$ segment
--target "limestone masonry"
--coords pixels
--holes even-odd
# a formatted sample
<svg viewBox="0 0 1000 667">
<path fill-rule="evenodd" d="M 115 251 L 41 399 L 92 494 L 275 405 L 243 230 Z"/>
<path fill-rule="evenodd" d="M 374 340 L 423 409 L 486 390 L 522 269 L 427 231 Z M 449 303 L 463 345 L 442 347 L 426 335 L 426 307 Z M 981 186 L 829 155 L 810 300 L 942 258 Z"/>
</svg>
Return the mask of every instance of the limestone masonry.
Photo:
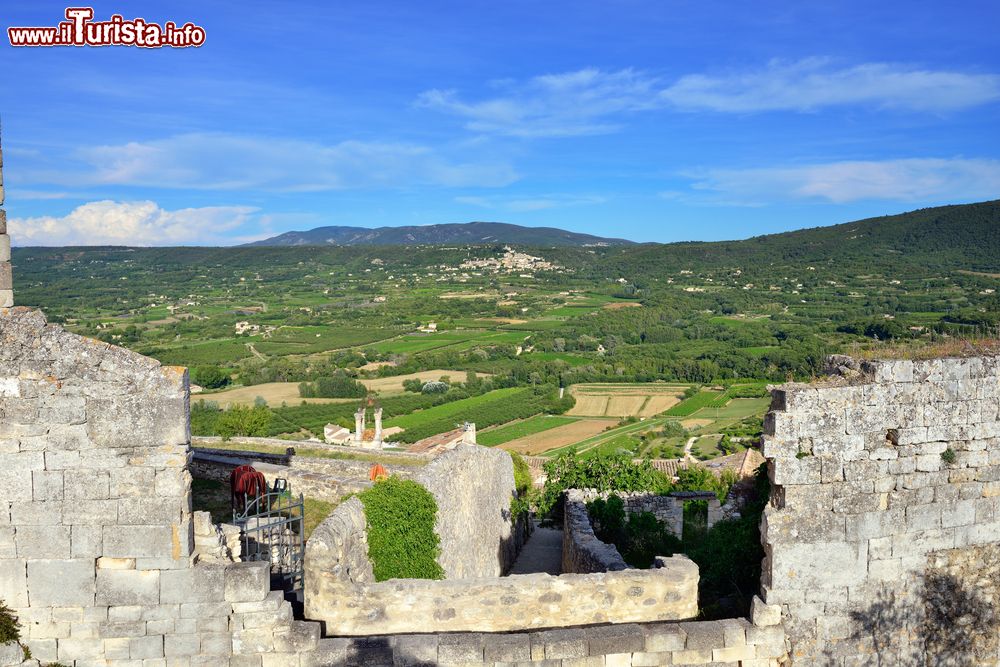
<svg viewBox="0 0 1000 667">
<path fill-rule="evenodd" d="M 6 213 L 3 208 L 4 198 L 2 149 L 0 149 L 0 308 L 7 308 L 13 306 L 13 294 L 11 260 L 11 242 L 6 230 Z"/>
<path fill-rule="evenodd" d="M 121 349 L 68 333 L 29 308 L 0 308 L 0 597 L 15 610 L 34 660 L 117 667 L 377 665 L 724 665 L 748 667 L 791 665 L 997 665 L 1000 586 L 1000 363 L 995 357 L 864 363 L 837 360 L 846 377 L 819 384 L 778 387 L 765 426 L 765 452 L 774 489 L 761 527 L 765 550 L 761 592 L 747 620 L 685 621 L 696 613 L 697 568 L 684 558 L 660 559 L 658 570 L 636 571 L 599 558 L 568 560 L 582 574 L 501 576 L 518 547 L 509 507 L 514 484 L 509 456 L 500 451 L 464 445 L 411 472 L 437 498 L 446 581 L 371 581 L 363 509 L 357 499 L 345 502 L 313 533 L 306 557 L 305 620 L 295 620 L 282 592 L 270 591 L 269 564 L 226 562 L 227 538 L 191 512 L 188 373 Z M 585 535 L 590 523 L 569 503 L 567 535 Z M 357 464 L 330 460 L 321 475 L 353 477 Z M 0 666 L 17 659 L 16 647 L 0 646 Z M 570 491 L 578 506 L 587 497 L 583 491 Z"/>
<path fill-rule="evenodd" d="M 762 582 L 765 601 L 782 607 L 794 665 L 919 664 L 990 665 L 998 663 L 996 605 L 1000 588 L 996 542 L 1000 541 L 1000 360 L 993 358 L 877 362 L 860 367 L 862 375 L 850 383 L 819 385 L 787 385 L 773 392 L 773 409 L 766 420 L 764 451 L 775 487 L 761 528 L 767 554 Z"/>
</svg>

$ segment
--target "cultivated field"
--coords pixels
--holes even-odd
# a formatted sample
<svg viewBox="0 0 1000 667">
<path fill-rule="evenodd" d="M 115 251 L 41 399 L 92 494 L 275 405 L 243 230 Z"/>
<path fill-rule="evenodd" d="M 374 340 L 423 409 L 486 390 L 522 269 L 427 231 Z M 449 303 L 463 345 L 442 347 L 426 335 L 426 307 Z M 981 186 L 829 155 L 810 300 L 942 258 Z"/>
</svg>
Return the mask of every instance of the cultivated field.
<svg viewBox="0 0 1000 667">
<path fill-rule="evenodd" d="M 569 424 L 503 443 L 499 446 L 504 449 L 528 455 L 535 455 L 555 449 L 574 444 L 601 433 L 610 426 L 614 425 L 616 421 L 612 419 L 582 419 Z"/>
<path fill-rule="evenodd" d="M 258 397 L 263 398 L 269 406 L 276 407 L 284 403 L 291 405 L 300 403 L 304 400 L 308 403 L 318 404 L 335 403 L 355 401 L 359 399 L 330 399 L 316 398 L 304 399 L 299 396 L 298 383 L 282 382 L 276 382 L 237 388 L 216 393 L 197 394 L 192 396 L 193 401 L 201 399 L 217 402 L 221 408 L 226 408 L 234 404 L 245 405 L 253 405 Z"/>
<path fill-rule="evenodd" d="M 633 416 L 650 417 L 663 412 L 679 402 L 685 387 L 655 383 L 611 384 L 595 384 L 575 384 L 570 390 L 576 401 L 576 405 L 567 414 L 572 416 L 617 417 Z"/>
<path fill-rule="evenodd" d="M 279 406 L 283 403 L 298 404 L 304 400 L 308 403 L 358 402 L 357 398 L 335 399 L 314 398 L 302 399 L 299 395 L 299 383 L 287 382 L 285 383 L 268 383 L 232 389 L 221 392 L 198 395 L 208 400 L 218 402 L 221 408 L 234 404 L 252 405 L 259 396 L 272 406 Z M 453 382 L 465 382 L 466 371 L 437 369 L 392 377 L 361 380 L 369 389 L 383 395 L 403 394 L 403 381 L 415 378 L 425 382 L 447 376 Z M 478 377 L 488 377 L 488 374 L 478 373 Z"/>
</svg>

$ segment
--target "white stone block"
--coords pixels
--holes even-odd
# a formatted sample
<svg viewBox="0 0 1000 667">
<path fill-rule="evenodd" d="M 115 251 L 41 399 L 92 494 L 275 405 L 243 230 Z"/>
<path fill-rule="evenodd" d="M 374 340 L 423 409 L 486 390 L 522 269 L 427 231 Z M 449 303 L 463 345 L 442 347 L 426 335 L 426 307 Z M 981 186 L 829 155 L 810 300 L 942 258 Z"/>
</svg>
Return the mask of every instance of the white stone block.
<svg viewBox="0 0 1000 667">
<path fill-rule="evenodd" d="M 116 570 L 98 569 L 97 573 L 96 586 L 96 598 L 97 604 L 110 605 L 154 605 L 159 603 L 160 571 Z"/>
<path fill-rule="evenodd" d="M 88 607 L 94 605 L 95 579 L 95 564 L 94 560 L 72 559 L 62 560 L 31 560 L 27 565 L 29 600 L 32 606 L 74 606 Z"/>
<path fill-rule="evenodd" d="M 0 598 L 9 606 L 15 609 L 26 608 L 28 604 L 26 564 L 25 560 L 5 559 L 0 561 Z"/>
</svg>

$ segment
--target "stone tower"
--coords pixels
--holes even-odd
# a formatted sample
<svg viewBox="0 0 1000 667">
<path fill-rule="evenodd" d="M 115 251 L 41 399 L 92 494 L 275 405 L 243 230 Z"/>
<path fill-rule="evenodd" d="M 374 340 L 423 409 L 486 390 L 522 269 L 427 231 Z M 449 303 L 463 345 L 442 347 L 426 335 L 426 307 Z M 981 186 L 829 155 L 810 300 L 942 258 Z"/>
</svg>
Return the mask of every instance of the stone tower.
<svg viewBox="0 0 1000 667">
<path fill-rule="evenodd" d="M 4 193 L 2 171 L 2 148 L 0 148 L 0 308 L 13 307 L 13 292 L 11 258 L 11 244 L 6 228 L 6 213 L 2 208 L 4 201 Z"/>
</svg>

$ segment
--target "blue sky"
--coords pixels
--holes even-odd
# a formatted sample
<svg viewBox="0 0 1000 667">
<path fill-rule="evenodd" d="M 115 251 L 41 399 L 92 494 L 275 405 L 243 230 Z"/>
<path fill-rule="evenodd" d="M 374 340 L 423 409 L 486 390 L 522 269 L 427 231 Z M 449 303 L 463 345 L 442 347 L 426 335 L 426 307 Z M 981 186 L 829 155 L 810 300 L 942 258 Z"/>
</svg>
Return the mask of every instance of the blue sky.
<svg viewBox="0 0 1000 667">
<path fill-rule="evenodd" d="M 94 4 L 96 20 L 118 13 L 159 23 L 192 21 L 207 30 L 206 44 L 198 49 L 76 48 L 11 48 L 4 36 L 0 51 L 0 103 L 10 232 L 18 245 L 105 243 L 148 245 L 230 244 L 323 225 L 383 226 L 490 220 L 654 241 L 739 238 L 944 204 L 1000 198 L 1000 51 L 996 39 L 1000 8 L 995 2 L 667 2 L 661 1 L 499 2 L 199 2 L 179 0 L 168 3 L 122 2 Z M 50 26 L 62 19 L 65 5 L 44 0 L 6 1 L 2 26 Z"/>
</svg>

